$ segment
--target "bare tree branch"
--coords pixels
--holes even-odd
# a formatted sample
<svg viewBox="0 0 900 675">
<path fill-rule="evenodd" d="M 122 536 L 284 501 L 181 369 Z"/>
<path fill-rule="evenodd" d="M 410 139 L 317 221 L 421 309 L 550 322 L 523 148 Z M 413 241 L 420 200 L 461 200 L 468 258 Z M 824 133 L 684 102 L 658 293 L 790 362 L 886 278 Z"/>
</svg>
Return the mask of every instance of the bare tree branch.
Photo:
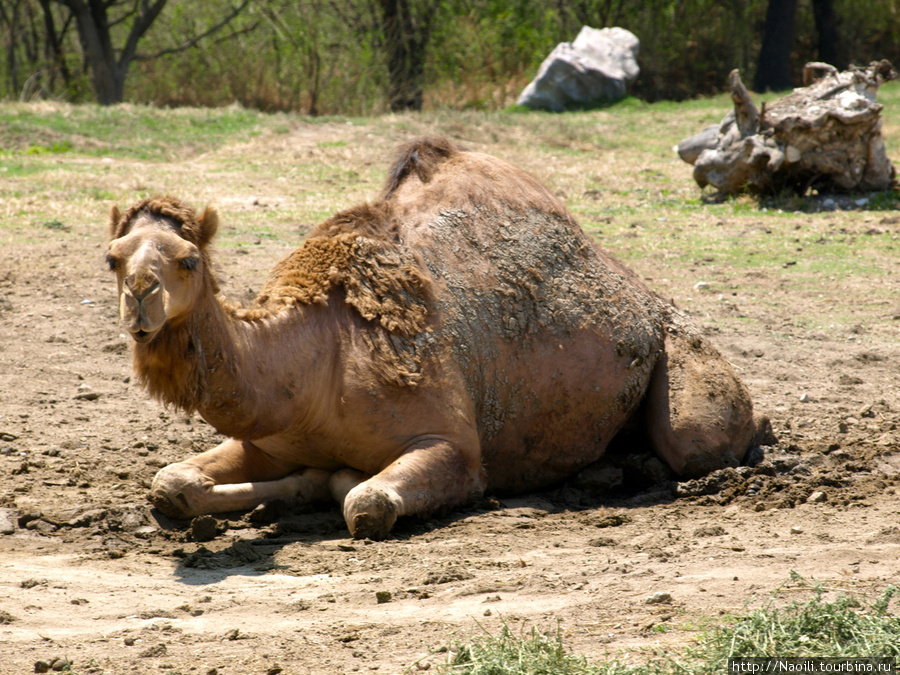
<svg viewBox="0 0 900 675">
<path fill-rule="evenodd" d="M 118 61 L 119 67 L 125 66 L 135 59 L 138 42 L 149 29 L 160 13 L 168 0 L 157 0 L 153 4 L 149 4 L 144 0 L 140 0 L 141 8 L 132 26 L 125 44 L 123 48 Z"/>
<path fill-rule="evenodd" d="M 138 61 L 151 60 L 166 55 L 183 52 L 193 47 L 204 38 L 220 30 L 228 24 L 249 5 L 251 0 L 244 0 L 238 7 L 234 8 L 232 12 L 221 21 L 203 33 L 190 39 L 177 47 L 162 50 L 153 54 L 134 54 L 133 59 Z"/>
</svg>

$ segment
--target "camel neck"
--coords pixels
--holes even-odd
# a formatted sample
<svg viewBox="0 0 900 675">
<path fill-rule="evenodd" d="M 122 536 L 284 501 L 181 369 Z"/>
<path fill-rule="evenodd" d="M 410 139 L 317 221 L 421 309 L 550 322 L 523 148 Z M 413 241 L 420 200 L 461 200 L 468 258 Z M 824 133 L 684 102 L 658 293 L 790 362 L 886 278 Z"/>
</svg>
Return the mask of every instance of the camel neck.
<svg viewBox="0 0 900 675">
<path fill-rule="evenodd" d="M 279 433 L 290 424 L 293 411 L 312 395 L 305 384 L 319 379 L 316 375 L 330 359 L 323 351 L 330 342 L 315 334 L 316 322 L 308 320 L 306 307 L 294 307 L 279 313 L 251 319 L 243 318 L 225 307 L 210 295 L 195 307 L 190 317 L 178 325 L 170 327 L 142 350 L 140 344 L 135 353 L 136 366 L 141 380 L 152 394 L 164 402 L 189 411 L 196 411 L 219 432 L 232 437 L 250 440 Z"/>
</svg>

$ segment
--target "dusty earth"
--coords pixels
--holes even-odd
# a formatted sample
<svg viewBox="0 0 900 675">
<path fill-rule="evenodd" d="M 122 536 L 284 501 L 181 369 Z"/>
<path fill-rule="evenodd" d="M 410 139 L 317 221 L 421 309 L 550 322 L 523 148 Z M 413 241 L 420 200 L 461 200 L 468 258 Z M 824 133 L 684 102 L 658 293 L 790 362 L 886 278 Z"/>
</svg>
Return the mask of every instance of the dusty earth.
<svg viewBox="0 0 900 675">
<path fill-rule="evenodd" d="M 758 411 L 770 417 L 778 441 L 753 453 L 756 465 L 720 472 L 700 481 L 677 484 L 655 459 L 637 449 L 618 460 L 624 483 L 613 488 L 595 474 L 544 493 L 486 501 L 427 521 L 401 521 L 388 542 L 352 541 L 336 508 L 313 510 L 280 505 L 193 522 L 172 522 L 149 508 L 145 494 L 157 469 L 220 441 L 209 425 L 151 402 L 131 379 L 129 346 L 117 324 L 113 280 L 103 266 L 106 203 L 68 229 L 35 225 L 35 234 L 0 251 L 0 675 L 34 672 L 37 663 L 68 659 L 76 673 L 268 674 L 285 673 L 403 672 L 432 669 L 448 660 L 448 645 L 509 625 L 513 631 L 561 629 L 566 646 L 589 657 L 639 660 L 655 649 L 685 643 L 721 616 L 768 603 L 777 587 L 779 602 L 801 597 L 790 572 L 861 593 L 876 593 L 899 578 L 900 564 L 897 483 L 900 467 L 900 405 L 896 385 L 898 313 L 886 301 L 868 302 L 872 288 L 825 282 L 807 297 L 791 297 L 776 273 L 752 280 L 756 295 L 741 306 L 746 321 L 733 322 L 734 305 L 684 284 L 670 291 L 689 309 L 750 384 Z M 264 272 L 295 243 L 265 239 L 222 248 L 218 256 L 225 290 L 239 297 L 260 285 Z M 860 324 L 812 330 L 794 321 L 799 303 L 844 307 L 851 292 L 859 298 Z M 859 211 L 854 227 L 896 239 L 900 219 Z M 275 185 L 271 194 L 243 203 L 219 200 L 223 215 L 278 201 Z M 665 282 L 653 259 L 641 271 L 656 288 Z M 822 217 L 811 213 L 797 217 L 798 227 Z M 279 153 L 285 138 L 277 137 L 268 151 Z M 298 135 L 295 146 L 313 141 Z"/>
</svg>

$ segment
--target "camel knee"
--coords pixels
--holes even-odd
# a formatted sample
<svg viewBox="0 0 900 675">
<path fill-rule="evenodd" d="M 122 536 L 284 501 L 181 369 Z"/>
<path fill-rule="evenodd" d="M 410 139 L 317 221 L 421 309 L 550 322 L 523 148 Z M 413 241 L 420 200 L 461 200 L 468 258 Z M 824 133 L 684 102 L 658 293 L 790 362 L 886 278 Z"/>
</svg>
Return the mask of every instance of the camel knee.
<svg viewBox="0 0 900 675">
<path fill-rule="evenodd" d="M 343 515 L 352 536 L 357 539 L 366 539 L 381 540 L 387 537 L 401 512 L 402 506 L 402 499 L 396 492 L 388 488 L 374 485 L 368 482 L 362 482 L 347 493 L 343 503 Z"/>
<path fill-rule="evenodd" d="M 176 518 L 190 518 L 205 513 L 204 506 L 205 498 L 211 491 L 215 483 L 197 467 L 181 462 L 166 466 L 155 475 L 151 485 L 149 499 L 155 508 L 167 515 Z"/>
</svg>

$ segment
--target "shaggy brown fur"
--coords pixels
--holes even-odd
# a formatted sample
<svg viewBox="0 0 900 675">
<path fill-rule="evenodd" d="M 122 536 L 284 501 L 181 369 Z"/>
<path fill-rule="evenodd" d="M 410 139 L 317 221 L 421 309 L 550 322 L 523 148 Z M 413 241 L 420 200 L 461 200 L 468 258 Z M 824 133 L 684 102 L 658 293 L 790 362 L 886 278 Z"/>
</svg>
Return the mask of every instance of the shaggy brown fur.
<svg viewBox="0 0 900 675">
<path fill-rule="evenodd" d="M 487 155 L 460 150 L 446 139 L 425 139 L 402 148 L 379 202 L 341 212 L 318 227 L 303 246 L 276 265 L 254 305 L 240 310 L 218 300 L 207 249 L 219 221 L 209 208 L 200 215 L 171 197 L 145 200 L 122 214 L 113 210 L 109 256 L 119 281 L 122 316 L 136 340 L 134 366 L 153 396 L 199 414 L 231 439 L 211 451 L 162 469 L 154 480 L 151 499 L 160 508 L 177 517 L 252 506 L 269 498 L 333 496 L 341 505 L 353 536 L 385 537 L 398 515 L 422 514 L 464 502 L 487 489 L 516 493 L 558 482 L 601 457 L 612 438 L 628 424 L 646 427 L 658 454 L 680 475 L 694 475 L 740 462 L 754 432 L 751 400 L 733 370 L 688 319 L 643 286 L 634 275 L 596 248 L 552 194 L 528 174 Z"/>
</svg>

